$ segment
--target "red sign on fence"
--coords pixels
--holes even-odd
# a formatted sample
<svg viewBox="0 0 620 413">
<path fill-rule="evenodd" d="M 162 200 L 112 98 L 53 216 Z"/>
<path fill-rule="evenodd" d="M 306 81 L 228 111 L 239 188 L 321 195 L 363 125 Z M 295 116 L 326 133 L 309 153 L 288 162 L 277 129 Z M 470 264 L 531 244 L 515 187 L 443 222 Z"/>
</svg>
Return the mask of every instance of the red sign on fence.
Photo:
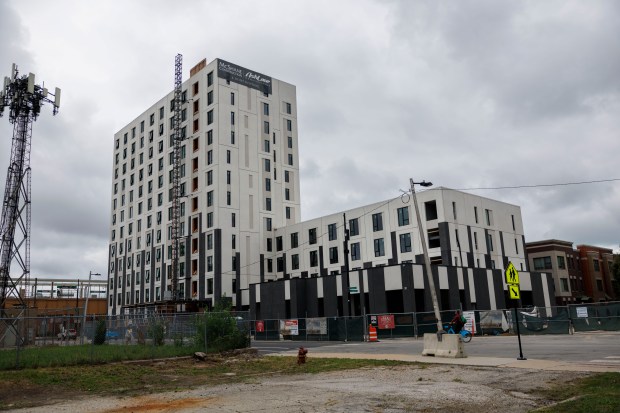
<svg viewBox="0 0 620 413">
<path fill-rule="evenodd" d="M 256 332 L 260 332 L 260 333 L 264 332 L 264 321 L 262 320 L 257 320 L 256 323 Z"/>
<path fill-rule="evenodd" d="M 394 317 L 393 315 L 379 315 L 377 316 L 378 320 L 378 328 L 381 329 L 393 329 L 395 328 Z"/>
</svg>

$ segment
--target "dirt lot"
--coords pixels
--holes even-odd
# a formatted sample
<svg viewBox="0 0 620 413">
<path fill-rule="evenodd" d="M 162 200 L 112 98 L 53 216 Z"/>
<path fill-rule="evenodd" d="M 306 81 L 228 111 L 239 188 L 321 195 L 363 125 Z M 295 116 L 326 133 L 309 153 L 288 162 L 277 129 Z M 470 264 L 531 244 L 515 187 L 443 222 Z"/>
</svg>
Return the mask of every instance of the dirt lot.
<svg viewBox="0 0 620 413">
<path fill-rule="evenodd" d="M 41 407 L 13 410 L 19 412 L 200 412 L 206 409 L 212 412 L 457 412 L 526 412 L 549 403 L 536 390 L 558 385 L 585 375 L 581 373 L 436 365 L 407 364 L 395 367 L 379 367 L 326 373 L 265 376 L 260 374 L 242 378 L 242 382 L 214 385 L 201 385 L 190 377 L 178 377 L 178 388 L 194 387 L 190 390 L 164 392 L 146 395 L 115 397 L 101 397 L 90 395 L 71 395 L 69 391 L 51 394 L 43 389 L 32 388 L 20 393 L 47 405 Z M 191 360 L 175 361 L 177 369 L 181 363 L 197 363 Z M 170 367 L 162 362 L 162 372 Z M 222 383 L 232 378 L 224 376 Z"/>
</svg>

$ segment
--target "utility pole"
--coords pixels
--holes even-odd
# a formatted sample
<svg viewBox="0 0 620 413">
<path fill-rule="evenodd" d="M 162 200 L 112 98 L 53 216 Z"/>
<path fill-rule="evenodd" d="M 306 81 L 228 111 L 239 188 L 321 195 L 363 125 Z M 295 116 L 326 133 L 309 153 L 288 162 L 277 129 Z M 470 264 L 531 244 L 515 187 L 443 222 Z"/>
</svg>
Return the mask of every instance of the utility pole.
<svg viewBox="0 0 620 413">
<path fill-rule="evenodd" d="M 97 276 L 101 276 L 101 274 L 99 273 L 94 273 L 91 271 L 89 271 L 89 275 L 88 284 L 86 288 L 88 288 L 88 289 L 87 293 L 82 295 L 86 295 L 84 308 L 83 315 L 83 319 L 81 337 L 81 344 L 85 343 L 84 342 L 85 331 L 87 312 L 89 296 L 90 296 L 90 290 L 91 278 L 93 275 Z"/>
<path fill-rule="evenodd" d="M 426 237 L 424 233 L 415 191 L 415 185 L 417 184 L 424 187 L 428 187 L 432 186 L 432 182 L 415 182 L 410 177 L 410 186 L 414 205 L 416 214 L 421 244 L 422 247 L 427 278 L 428 287 L 430 290 L 431 297 L 437 323 L 438 334 L 439 340 L 443 331 L 443 329 L 437 295 L 430 262 L 426 241 Z"/>
</svg>

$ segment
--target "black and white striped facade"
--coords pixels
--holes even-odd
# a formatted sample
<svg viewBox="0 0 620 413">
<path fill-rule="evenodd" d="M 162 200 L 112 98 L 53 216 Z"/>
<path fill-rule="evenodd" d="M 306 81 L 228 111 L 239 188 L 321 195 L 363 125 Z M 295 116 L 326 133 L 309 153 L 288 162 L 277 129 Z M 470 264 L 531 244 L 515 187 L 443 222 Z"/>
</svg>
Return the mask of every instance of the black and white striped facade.
<svg viewBox="0 0 620 413">
<path fill-rule="evenodd" d="M 420 264 L 405 263 L 401 264 L 355 270 L 343 275 L 328 275 L 321 277 L 299 278 L 263 283 L 253 286 L 250 292 L 250 310 L 254 319 L 269 319 L 317 317 L 358 316 L 365 314 L 398 313 L 434 311 L 426 279 L 424 265 Z M 515 302 L 510 299 L 502 270 L 445 266 L 432 266 L 434 280 L 438 293 L 438 299 L 441 310 L 453 310 L 459 308 L 466 310 L 504 309 L 514 306 Z M 521 306 L 534 305 L 541 307 L 550 307 L 553 302 L 554 287 L 552 278 L 549 274 L 534 272 L 520 272 Z"/>
</svg>

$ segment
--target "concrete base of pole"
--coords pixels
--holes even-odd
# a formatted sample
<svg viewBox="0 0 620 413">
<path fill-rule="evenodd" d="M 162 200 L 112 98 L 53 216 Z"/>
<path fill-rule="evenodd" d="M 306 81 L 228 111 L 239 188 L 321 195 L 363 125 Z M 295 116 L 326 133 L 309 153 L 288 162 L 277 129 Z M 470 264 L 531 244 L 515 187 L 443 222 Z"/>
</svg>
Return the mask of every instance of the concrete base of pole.
<svg viewBox="0 0 620 413">
<path fill-rule="evenodd" d="M 442 341 L 438 341 L 437 334 L 435 333 L 426 333 L 424 336 L 424 347 L 422 355 L 426 356 L 430 356 L 452 358 L 463 358 L 467 357 L 464 349 L 464 345 L 460 338 L 460 336 L 456 334 L 444 334 L 442 337 Z"/>
</svg>

